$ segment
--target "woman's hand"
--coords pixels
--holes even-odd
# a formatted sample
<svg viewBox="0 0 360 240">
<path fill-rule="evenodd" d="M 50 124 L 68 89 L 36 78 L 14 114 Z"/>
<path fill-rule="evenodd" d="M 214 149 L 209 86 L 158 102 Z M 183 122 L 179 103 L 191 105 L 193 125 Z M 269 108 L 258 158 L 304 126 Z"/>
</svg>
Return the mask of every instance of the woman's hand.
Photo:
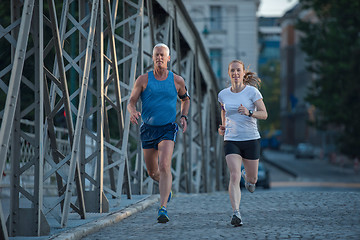
<svg viewBox="0 0 360 240">
<path fill-rule="evenodd" d="M 248 116 L 249 115 L 249 111 L 246 107 L 241 104 L 242 105 L 238 108 L 238 112 L 242 115 L 244 115 Z"/>
<path fill-rule="evenodd" d="M 224 136 L 225 132 L 225 126 L 223 125 L 219 125 L 218 132 L 220 135 Z"/>
</svg>

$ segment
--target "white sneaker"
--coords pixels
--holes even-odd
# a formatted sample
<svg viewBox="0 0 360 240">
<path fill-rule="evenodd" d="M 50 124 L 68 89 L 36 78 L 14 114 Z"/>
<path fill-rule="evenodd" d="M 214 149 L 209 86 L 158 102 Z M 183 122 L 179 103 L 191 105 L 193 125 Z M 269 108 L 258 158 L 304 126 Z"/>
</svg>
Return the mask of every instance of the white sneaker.
<svg viewBox="0 0 360 240">
<path fill-rule="evenodd" d="M 253 193 L 255 191 L 256 185 L 248 182 L 246 180 L 246 173 L 244 168 L 241 172 L 241 174 L 245 182 L 245 187 L 249 192 Z"/>
<path fill-rule="evenodd" d="M 237 210 L 238 211 L 234 211 L 231 221 L 231 224 L 235 226 L 235 227 L 240 226 L 244 225 L 243 224 L 241 218 L 240 212 Z"/>
</svg>

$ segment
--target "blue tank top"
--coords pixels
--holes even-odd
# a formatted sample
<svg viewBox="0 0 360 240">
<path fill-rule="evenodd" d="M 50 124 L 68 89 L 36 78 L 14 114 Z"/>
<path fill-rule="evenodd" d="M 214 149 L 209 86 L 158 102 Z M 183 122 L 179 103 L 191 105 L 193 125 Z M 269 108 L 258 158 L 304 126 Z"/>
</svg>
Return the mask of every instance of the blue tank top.
<svg viewBox="0 0 360 240">
<path fill-rule="evenodd" d="M 150 125 L 157 126 L 165 125 L 172 122 L 175 122 L 176 118 L 176 114 L 177 92 L 174 81 L 174 76 L 173 72 L 169 71 L 168 76 L 165 80 L 158 81 L 154 76 L 153 71 L 149 71 L 148 74 L 148 81 L 146 89 L 141 93 L 142 107 L 142 119 L 145 123 Z"/>
</svg>

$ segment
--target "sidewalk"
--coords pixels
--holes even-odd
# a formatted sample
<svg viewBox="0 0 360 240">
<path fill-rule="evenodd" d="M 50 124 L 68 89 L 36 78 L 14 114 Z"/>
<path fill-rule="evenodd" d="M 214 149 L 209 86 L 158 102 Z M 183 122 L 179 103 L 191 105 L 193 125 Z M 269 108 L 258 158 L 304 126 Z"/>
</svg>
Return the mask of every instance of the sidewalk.
<svg viewBox="0 0 360 240">
<path fill-rule="evenodd" d="M 275 191 L 258 189 L 252 194 L 243 189 L 240 209 L 244 224 L 242 227 L 233 227 L 230 222 L 232 212 L 227 192 L 218 192 L 206 194 L 176 194 L 168 206 L 170 222 L 162 225 L 156 222 L 159 195 L 150 196 L 120 211 L 112 212 L 102 217 L 94 217 L 91 222 L 76 227 L 65 229 L 49 237 L 45 237 L 41 239 L 72 240 L 80 239 L 89 240 L 138 239 L 158 239 L 163 238 L 170 239 L 233 239 L 237 238 L 246 239 L 360 239 L 360 192 L 323 192 Z M 40 239 L 36 238 L 13 237 L 9 239 Z"/>
<path fill-rule="evenodd" d="M 87 235 L 95 232 L 107 226 L 109 226 L 140 211 L 141 211 L 159 201 L 159 195 L 132 195 L 132 199 L 127 199 L 126 194 L 120 199 L 115 199 L 109 198 L 109 213 L 86 213 L 86 219 L 80 219 L 79 215 L 75 213 L 70 213 L 69 216 L 67 226 L 64 228 L 60 228 L 60 224 L 50 215 L 47 220 L 50 226 L 50 233 L 48 236 L 34 237 L 25 237 L 21 236 L 15 237 L 9 237 L 10 240 L 43 240 L 47 239 L 66 240 L 71 240 L 80 239 Z M 8 204 L 8 199 L 2 199 L 2 203 L 5 217 L 8 217 L 8 208 L 4 207 Z"/>
<path fill-rule="evenodd" d="M 240 210 L 244 224 L 242 227 L 233 227 L 230 223 L 232 211 L 227 191 L 208 194 L 177 194 L 167 207 L 171 222 L 160 224 L 156 222 L 158 204 L 153 204 L 143 211 L 133 215 L 119 222 L 83 238 L 83 240 L 142 239 L 213 239 L 360 239 L 360 193 L 350 192 L 293 192 L 289 191 L 279 192 L 258 189 L 252 194 L 243 190 Z"/>
<path fill-rule="evenodd" d="M 281 170 L 294 177 L 299 181 L 317 180 L 323 182 L 340 182 L 349 183 L 360 184 L 360 174 L 355 172 L 353 168 L 347 168 L 332 164 L 328 161 L 324 159 L 296 159 L 293 154 L 279 151 L 269 150 L 264 150 L 262 160 L 272 165 Z"/>
<path fill-rule="evenodd" d="M 62 240 L 75 240 L 79 239 L 92 240 L 135 239 L 158 239 L 163 237 L 167 239 L 232 239 L 236 238 L 247 239 L 360 239 L 360 192 L 347 189 L 340 191 L 323 191 L 319 188 L 296 189 L 291 186 L 287 188 L 277 188 L 268 190 L 258 189 L 252 194 L 243 189 L 240 209 L 243 220 L 244 226 L 235 228 L 229 224 L 232 212 L 227 191 L 204 194 L 189 194 L 177 193 L 168 205 L 170 222 L 163 224 L 158 224 L 156 220 L 159 199 L 159 195 L 133 195 L 133 199 L 129 200 L 124 196 L 121 200 L 109 199 L 110 212 L 101 214 L 87 213 L 87 219 L 81 220 L 77 214 L 70 214 L 68 225 L 65 229 L 60 228 L 58 223 L 50 220 L 51 232 L 49 236 L 37 237 L 11 237 L 10 240 L 43 240 L 47 239 Z M 302 161 L 293 159 L 291 155 L 277 152 L 266 152 L 265 156 L 268 160 L 285 168 L 297 175 L 297 182 L 305 184 L 308 176 L 315 177 L 324 170 L 334 172 L 336 176 L 330 175 L 332 181 L 345 180 L 342 175 L 346 175 L 350 182 L 359 183 L 359 175 L 352 174 L 346 169 L 340 169 L 321 160 Z"/>
</svg>

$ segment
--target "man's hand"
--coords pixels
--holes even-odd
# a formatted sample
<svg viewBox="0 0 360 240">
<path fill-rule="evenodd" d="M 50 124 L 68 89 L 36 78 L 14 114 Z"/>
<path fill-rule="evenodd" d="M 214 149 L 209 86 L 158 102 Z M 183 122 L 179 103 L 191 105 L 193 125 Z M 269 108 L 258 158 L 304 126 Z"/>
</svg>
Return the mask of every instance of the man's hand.
<svg viewBox="0 0 360 240">
<path fill-rule="evenodd" d="M 141 113 L 135 110 L 136 111 L 132 112 L 131 111 L 130 120 L 133 124 L 138 124 L 137 120 L 138 120 L 141 115 Z"/>
<path fill-rule="evenodd" d="M 185 118 L 183 117 L 180 118 L 180 123 L 183 129 L 183 132 L 184 134 L 187 129 L 187 122 Z"/>
</svg>

